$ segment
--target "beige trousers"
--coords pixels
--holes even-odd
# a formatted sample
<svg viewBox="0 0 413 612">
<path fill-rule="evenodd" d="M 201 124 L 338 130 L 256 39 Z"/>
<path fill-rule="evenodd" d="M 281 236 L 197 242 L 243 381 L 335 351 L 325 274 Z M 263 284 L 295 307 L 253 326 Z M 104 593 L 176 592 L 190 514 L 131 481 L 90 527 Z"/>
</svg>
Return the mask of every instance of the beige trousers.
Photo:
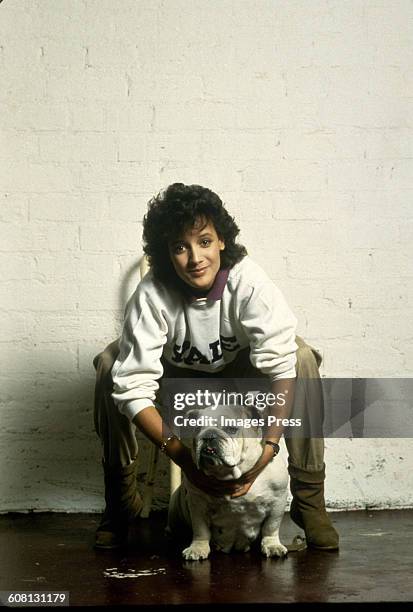
<svg viewBox="0 0 413 612">
<path fill-rule="evenodd" d="M 285 440 L 288 452 L 289 471 L 291 476 L 304 480 L 320 473 L 324 474 L 324 440 L 320 435 L 324 414 L 324 404 L 319 369 L 322 360 L 320 354 L 297 336 L 296 341 L 298 346 L 296 370 L 297 374 L 297 382 L 294 402 L 290 418 L 301 418 L 307 438 L 296 435 L 286 436 Z M 96 372 L 94 415 L 95 429 L 101 441 L 105 463 L 114 467 L 129 465 L 138 455 L 138 444 L 136 434 L 136 426 L 125 416 L 120 413 L 111 396 L 113 385 L 111 371 L 119 351 L 119 341 L 117 340 L 107 346 L 104 351 L 96 356 L 93 361 Z M 238 378 L 254 378 L 265 376 L 251 365 L 249 358 L 249 349 L 241 350 L 235 360 L 213 377 Z M 170 378 L 188 376 L 199 376 L 199 372 L 188 369 L 184 371 L 169 364 L 163 360 L 164 376 Z M 317 432 L 315 437 L 307 432 Z"/>
</svg>

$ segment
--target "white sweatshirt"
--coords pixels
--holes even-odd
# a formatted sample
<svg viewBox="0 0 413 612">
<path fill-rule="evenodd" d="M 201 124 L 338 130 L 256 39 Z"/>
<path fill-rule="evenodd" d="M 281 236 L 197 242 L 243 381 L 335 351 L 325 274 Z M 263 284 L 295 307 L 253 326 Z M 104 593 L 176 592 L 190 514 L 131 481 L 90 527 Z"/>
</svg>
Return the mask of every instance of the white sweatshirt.
<svg viewBox="0 0 413 612">
<path fill-rule="evenodd" d="M 154 278 L 151 269 L 144 277 L 127 303 L 119 354 L 112 369 L 114 388 L 112 396 L 121 413 L 131 420 L 143 409 L 153 405 L 163 371 L 161 356 L 175 366 L 208 372 L 220 371 L 233 360 L 241 349 L 250 347 L 250 360 L 253 366 L 269 376 L 270 380 L 295 377 L 296 351 L 298 347 L 295 342 L 297 320 L 289 308 L 282 294 L 262 268 L 247 256 L 229 270 L 219 272 L 215 281 L 220 276 L 221 288 L 213 287 L 206 298 L 191 299 L 180 291 L 168 289 Z"/>
</svg>

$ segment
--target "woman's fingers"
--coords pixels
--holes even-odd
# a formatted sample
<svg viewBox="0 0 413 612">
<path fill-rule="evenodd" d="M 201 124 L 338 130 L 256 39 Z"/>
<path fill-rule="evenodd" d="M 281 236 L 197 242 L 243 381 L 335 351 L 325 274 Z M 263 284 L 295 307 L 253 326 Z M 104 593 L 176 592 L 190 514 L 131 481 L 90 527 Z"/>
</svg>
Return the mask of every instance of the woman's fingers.
<svg viewBox="0 0 413 612">
<path fill-rule="evenodd" d="M 208 476 L 194 466 L 190 466 L 194 469 L 188 470 L 187 475 L 190 481 L 198 488 L 204 491 L 206 493 L 218 497 L 229 495 L 233 497 L 237 497 L 245 494 L 249 489 L 256 475 L 251 471 L 245 474 L 240 478 L 236 480 L 225 481 L 217 479 L 211 476 Z"/>
<path fill-rule="evenodd" d="M 249 484 L 244 485 L 236 490 L 231 496 L 231 498 L 235 498 L 240 497 L 246 494 L 249 490 L 252 485 L 252 483 L 247 483 Z"/>
</svg>

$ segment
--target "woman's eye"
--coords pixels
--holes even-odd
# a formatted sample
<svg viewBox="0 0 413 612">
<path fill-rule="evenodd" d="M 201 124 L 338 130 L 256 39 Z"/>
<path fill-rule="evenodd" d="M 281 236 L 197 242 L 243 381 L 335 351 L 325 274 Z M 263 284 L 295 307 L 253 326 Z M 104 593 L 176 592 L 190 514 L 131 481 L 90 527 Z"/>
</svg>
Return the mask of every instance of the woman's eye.
<svg viewBox="0 0 413 612">
<path fill-rule="evenodd" d="M 209 246 L 211 244 L 211 240 L 207 239 L 205 239 L 202 241 L 202 245 L 205 246 Z"/>
</svg>

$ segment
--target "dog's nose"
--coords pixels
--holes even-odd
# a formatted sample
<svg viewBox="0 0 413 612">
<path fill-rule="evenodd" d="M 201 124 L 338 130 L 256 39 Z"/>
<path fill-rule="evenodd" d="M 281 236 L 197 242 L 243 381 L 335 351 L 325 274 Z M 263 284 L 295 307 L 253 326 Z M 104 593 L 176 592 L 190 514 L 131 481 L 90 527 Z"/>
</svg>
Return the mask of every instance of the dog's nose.
<svg viewBox="0 0 413 612">
<path fill-rule="evenodd" d="M 214 466 L 216 463 L 217 455 L 216 450 L 211 444 L 205 443 L 203 446 L 201 453 L 201 460 L 204 465 Z"/>
</svg>

